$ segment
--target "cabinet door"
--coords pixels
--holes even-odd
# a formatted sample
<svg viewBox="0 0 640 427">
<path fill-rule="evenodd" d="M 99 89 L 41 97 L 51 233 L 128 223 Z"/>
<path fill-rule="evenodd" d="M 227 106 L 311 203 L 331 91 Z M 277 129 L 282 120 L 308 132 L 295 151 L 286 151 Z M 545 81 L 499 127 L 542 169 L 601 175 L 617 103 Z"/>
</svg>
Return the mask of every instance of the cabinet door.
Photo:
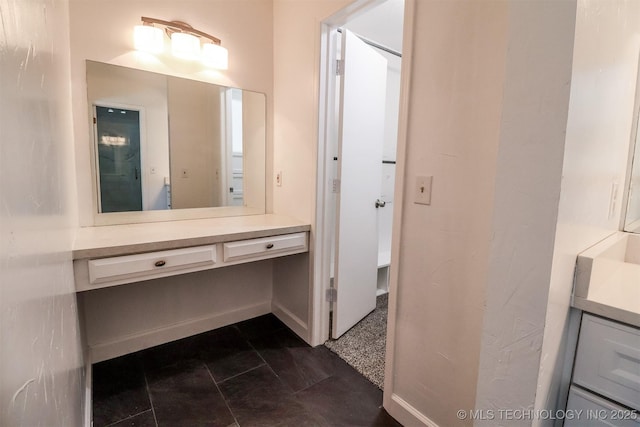
<svg viewBox="0 0 640 427">
<path fill-rule="evenodd" d="M 592 394 L 575 386 L 571 386 L 565 420 L 564 427 L 640 427 L 640 414 L 616 405 L 606 400 Z"/>
<path fill-rule="evenodd" d="M 640 410 L 640 330 L 608 320 L 585 314 L 583 317 L 574 371 L 573 382 L 585 388 L 629 407 Z"/>
</svg>

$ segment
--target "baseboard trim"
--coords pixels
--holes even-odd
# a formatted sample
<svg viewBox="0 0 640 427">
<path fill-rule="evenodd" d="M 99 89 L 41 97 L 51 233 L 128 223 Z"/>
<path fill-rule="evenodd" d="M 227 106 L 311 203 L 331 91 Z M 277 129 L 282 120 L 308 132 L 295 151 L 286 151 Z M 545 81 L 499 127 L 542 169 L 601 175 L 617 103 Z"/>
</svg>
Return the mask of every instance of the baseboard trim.
<svg viewBox="0 0 640 427">
<path fill-rule="evenodd" d="M 84 387 L 84 427 L 92 427 L 92 365 L 90 357 L 85 357 L 85 364 Z"/>
<path fill-rule="evenodd" d="M 272 301 L 271 306 L 271 310 L 274 315 L 280 319 L 283 323 L 292 330 L 306 342 L 310 344 L 309 329 L 307 323 L 303 321 L 297 316 L 276 301 Z"/>
<path fill-rule="evenodd" d="M 228 312 L 206 316 L 151 330 L 125 336 L 110 342 L 94 344 L 89 346 L 89 351 L 92 362 L 95 363 L 138 351 L 161 344 L 194 335 L 266 314 L 271 312 L 271 301 L 266 301 L 261 303 L 244 307 Z"/>
<path fill-rule="evenodd" d="M 410 404 L 396 394 L 392 394 L 391 401 L 395 408 L 387 408 L 388 412 L 403 425 L 415 425 L 418 423 L 426 427 L 439 427 L 439 425 L 431 420 Z"/>
</svg>

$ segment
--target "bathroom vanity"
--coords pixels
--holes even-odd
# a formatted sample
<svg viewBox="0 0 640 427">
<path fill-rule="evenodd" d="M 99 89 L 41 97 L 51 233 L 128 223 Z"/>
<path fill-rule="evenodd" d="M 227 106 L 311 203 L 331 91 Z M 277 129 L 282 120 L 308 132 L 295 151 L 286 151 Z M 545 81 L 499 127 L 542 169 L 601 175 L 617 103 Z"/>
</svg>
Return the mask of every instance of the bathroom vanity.
<svg viewBox="0 0 640 427">
<path fill-rule="evenodd" d="M 268 117 L 267 94 L 218 84 L 195 74 L 164 69 L 142 70 L 136 62 L 134 68 L 91 60 L 93 50 L 78 54 L 77 71 L 86 76 L 86 87 L 79 87 L 74 118 L 77 134 L 91 137 L 78 143 L 77 158 L 84 159 L 78 167 L 80 224 L 86 225 L 78 230 L 73 252 L 75 282 L 83 336 L 88 363 L 94 363 L 272 312 L 303 339 L 310 341 L 310 275 L 308 250 L 310 225 L 281 215 L 266 214 Z"/>
<path fill-rule="evenodd" d="M 591 425 L 596 426 L 640 426 L 640 235 L 620 232 L 614 234 L 580 254 L 577 261 L 573 306 L 583 311 L 567 409 L 581 414 L 580 418 L 566 419 L 565 426 Z"/>
<path fill-rule="evenodd" d="M 74 247 L 74 273 L 84 339 L 89 358 L 93 363 L 272 312 L 304 339 L 308 340 L 310 286 L 308 264 L 309 225 L 279 215 L 251 215 L 245 216 L 80 228 Z"/>
</svg>

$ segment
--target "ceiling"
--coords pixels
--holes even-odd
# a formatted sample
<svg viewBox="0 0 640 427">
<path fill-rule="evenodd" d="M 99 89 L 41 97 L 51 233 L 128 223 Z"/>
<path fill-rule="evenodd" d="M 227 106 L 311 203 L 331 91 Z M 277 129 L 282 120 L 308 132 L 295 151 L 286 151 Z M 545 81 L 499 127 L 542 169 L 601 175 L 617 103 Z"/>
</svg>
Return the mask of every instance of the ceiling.
<svg viewBox="0 0 640 427">
<path fill-rule="evenodd" d="M 386 0 L 385 2 L 363 13 L 359 16 L 349 21 L 344 27 L 370 40 L 399 52 L 402 50 L 402 41 L 404 6 L 404 0 Z"/>
</svg>

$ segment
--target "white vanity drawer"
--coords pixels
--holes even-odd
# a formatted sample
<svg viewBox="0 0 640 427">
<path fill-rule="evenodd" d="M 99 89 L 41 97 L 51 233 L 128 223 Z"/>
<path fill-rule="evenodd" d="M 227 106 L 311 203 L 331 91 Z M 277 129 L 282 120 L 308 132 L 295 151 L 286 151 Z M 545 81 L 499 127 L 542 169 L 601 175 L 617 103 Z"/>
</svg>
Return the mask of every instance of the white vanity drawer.
<svg viewBox="0 0 640 427">
<path fill-rule="evenodd" d="M 571 386 L 567 406 L 567 416 L 564 423 L 564 427 L 603 427 L 607 426 L 616 427 L 640 427 L 640 413 L 634 411 L 617 405 L 607 400 L 592 394 L 575 386 Z"/>
<path fill-rule="evenodd" d="M 615 322 L 585 314 L 583 317 L 575 364 L 573 382 L 604 396 L 640 411 L 640 330 Z"/>
<path fill-rule="evenodd" d="M 224 262 L 231 262 L 249 259 L 255 260 L 260 259 L 265 259 L 273 257 L 304 252 L 308 251 L 307 242 L 307 232 L 296 233 L 269 237 L 224 243 L 223 249 L 224 257 Z"/>
<path fill-rule="evenodd" d="M 200 270 L 213 267 L 216 262 L 216 245 L 210 245 L 180 249 L 145 253 L 140 254 L 89 260 L 88 265 L 89 285 L 95 285 L 114 282 L 129 282 L 133 279 L 142 280 L 161 277 L 191 271 Z"/>
</svg>

